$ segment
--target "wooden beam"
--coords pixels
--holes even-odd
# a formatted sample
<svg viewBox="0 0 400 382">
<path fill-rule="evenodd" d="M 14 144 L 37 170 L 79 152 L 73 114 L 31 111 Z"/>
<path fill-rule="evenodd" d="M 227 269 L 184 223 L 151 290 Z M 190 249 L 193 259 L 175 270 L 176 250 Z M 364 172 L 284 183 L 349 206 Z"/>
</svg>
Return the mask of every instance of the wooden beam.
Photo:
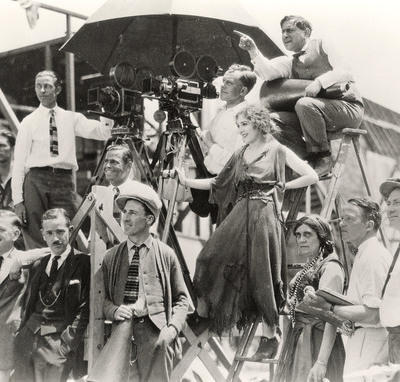
<svg viewBox="0 0 400 382">
<path fill-rule="evenodd" d="M 14 134 L 17 134 L 19 127 L 19 121 L 14 112 L 6 97 L 1 88 L 0 89 L 0 110 L 9 123 L 12 130 Z"/>
</svg>

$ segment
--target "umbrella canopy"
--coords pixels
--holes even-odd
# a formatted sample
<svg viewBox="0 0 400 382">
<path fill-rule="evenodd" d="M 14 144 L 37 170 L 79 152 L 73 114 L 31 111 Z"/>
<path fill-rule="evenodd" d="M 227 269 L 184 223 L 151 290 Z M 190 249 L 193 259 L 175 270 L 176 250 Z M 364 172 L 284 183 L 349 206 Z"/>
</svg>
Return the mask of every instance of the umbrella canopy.
<svg viewBox="0 0 400 382">
<path fill-rule="evenodd" d="M 121 62 L 128 62 L 138 70 L 150 71 L 156 75 L 170 75 L 169 63 L 176 53 L 182 50 L 188 51 L 196 58 L 205 55 L 212 56 L 224 70 L 234 63 L 250 64 L 249 54 L 238 47 L 239 37 L 232 32 L 237 29 L 253 37 L 262 53 L 269 58 L 283 54 L 280 50 L 258 26 L 256 21 L 242 6 L 238 0 L 110 0 L 97 10 L 77 33 L 63 46 L 63 50 L 74 53 L 104 74 L 113 66 Z"/>
</svg>

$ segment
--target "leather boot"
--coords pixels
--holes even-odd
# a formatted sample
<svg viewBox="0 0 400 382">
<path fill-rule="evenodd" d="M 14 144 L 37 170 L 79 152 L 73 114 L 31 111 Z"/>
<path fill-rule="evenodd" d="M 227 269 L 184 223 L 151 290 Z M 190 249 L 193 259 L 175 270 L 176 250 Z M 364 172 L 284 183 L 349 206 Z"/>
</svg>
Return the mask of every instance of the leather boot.
<svg viewBox="0 0 400 382">
<path fill-rule="evenodd" d="M 278 352 L 279 343 L 278 339 L 276 337 L 270 338 L 264 337 L 262 336 L 257 350 L 251 358 L 254 361 L 261 361 L 267 359 L 272 359 L 276 356 L 277 350 Z"/>
</svg>

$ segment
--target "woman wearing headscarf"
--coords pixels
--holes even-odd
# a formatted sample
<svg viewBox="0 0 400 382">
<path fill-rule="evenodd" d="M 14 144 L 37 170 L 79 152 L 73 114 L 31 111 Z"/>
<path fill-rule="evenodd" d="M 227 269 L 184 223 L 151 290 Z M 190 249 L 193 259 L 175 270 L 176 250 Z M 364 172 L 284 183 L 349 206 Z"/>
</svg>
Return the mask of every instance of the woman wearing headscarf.
<svg viewBox="0 0 400 382">
<path fill-rule="evenodd" d="M 297 306 L 302 300 L 304 296 L 304 290 L 311 287 L 316 290 L 326 288 L 343 294 L 344 278 L 344 272 L 343 267 L 338 257 L 334 252 L 334 247 L 331 230 L 329 224 L 317 215 L 306 215 L 295 222 L 293 231 L 296 238 L 298 253 L 302 258 L 307 258 L 307 262 L 303 267 L 294 277 L 289 284 L 289 291 L 287 308 L 289 312 L 290 323 L 289 330 L 285 339 L 280 357 L 275 380 L 279 382 L 322 382 L 325 377 L 331 382 L 342 382 L 345 353 L 341 336 L 337 331 L 336 327 L 317 318 L 300 312 L 296 310 Z"/>
</svg>

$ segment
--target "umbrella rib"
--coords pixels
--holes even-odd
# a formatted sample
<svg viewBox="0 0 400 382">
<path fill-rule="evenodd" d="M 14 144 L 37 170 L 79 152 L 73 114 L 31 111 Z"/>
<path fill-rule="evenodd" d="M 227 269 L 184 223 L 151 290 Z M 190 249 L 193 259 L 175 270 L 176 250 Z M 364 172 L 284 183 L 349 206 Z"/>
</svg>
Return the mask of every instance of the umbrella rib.
<svg viewBox="0 0 400 382">
<path fill-rule="evenodd" d="M 108 66 L 109 61 L 111 58 L 113 54 L 116 49 L 116 48 L 120 42 L 120 39 L 118 38 L 110 51 L 110 52 L 106 60 L 105 59 L 105 63 L 103 66 L 103 71 L 107 65 Z M 123 36 L 126 31 L 129 27 L 133 21 L 134 20 L 132 20 L 128 22 L 126 26 L 120 34 L 119 36 Z"/>
<path fill-rule="evenodd" d="M 219 21 L 217 24 L 222 30 L 225 34 L 227 36 L 229 36 L 229 34 L 222 21 Z M 239 52 L 238 45 L 237 47 L 232 44 L 232 48 L 235 52 L 236 53 L 238 58 L 242 61 Z"/>
</svg>

